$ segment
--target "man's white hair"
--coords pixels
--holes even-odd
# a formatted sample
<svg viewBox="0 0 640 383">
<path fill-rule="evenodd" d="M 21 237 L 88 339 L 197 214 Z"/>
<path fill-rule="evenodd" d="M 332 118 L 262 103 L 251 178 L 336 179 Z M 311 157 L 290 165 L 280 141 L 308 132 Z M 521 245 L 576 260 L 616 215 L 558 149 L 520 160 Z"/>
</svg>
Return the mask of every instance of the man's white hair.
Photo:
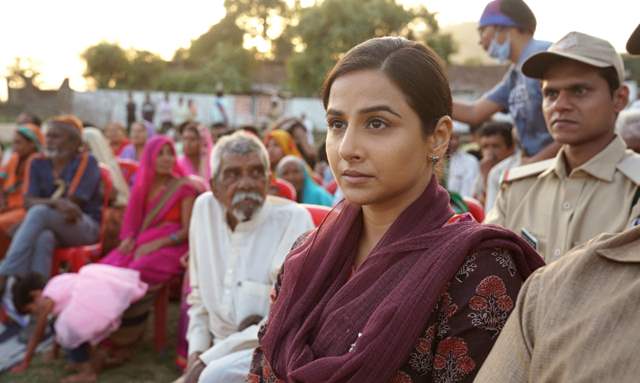
<svg viewBox="0 0 640 383">
<path fill-rule="evenodd" d="M 270 164 L 267 150 L 259 138 L 252 134 L 242 130 L 240 130 L 230 135 L 224 136 L 219 139 L 214 146 L 211 156 L 211 164 L 212 180 L 217 181 L 221 169 L 222 161 L 222 157 L 227 153 L 231 153 L 239 155 L 246 155 L 252 153 L 258 154 L 265 168 L 265 175 L 270 171 Z"/>
<path fill-rule="evenodd" d="M 616 125 L 617 129 L 616 128 L 617 132 L 623 139 L 627 137 L 636 137 L 640 136 L 640 109 L 628 109 L 619 113 Z"/>
</svg>

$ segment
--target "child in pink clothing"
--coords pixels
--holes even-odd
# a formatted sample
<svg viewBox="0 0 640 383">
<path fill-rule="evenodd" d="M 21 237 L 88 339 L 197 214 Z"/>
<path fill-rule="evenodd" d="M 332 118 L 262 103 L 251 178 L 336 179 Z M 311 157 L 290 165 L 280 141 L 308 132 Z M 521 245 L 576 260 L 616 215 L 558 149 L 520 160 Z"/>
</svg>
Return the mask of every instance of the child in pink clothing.
<svg viewBox="0 0 640 383">
<path fill-rule="evenodd" d="M 63 382 L 94 382 L 97 377 L 91 362 L 91 348 L 105 338 L 119 327 L 121 314 L 135 301 L 141 298 L 147 292 L 147 285 L 140 280 L 139 271 L 99 264 L 92 264 L 83 267 L 78 273 L 66 273 L 54 277 L 45 285 L 43 276 L 33 273 L 19 279 L 13 286 L 13 297 L 16 310 L 36 316 L 36 326 L 28 345 L 25 357 L 21 363 L 13 368 L 11 372 L 21 372 L 26 370 L 45 331 L 49 315 L 56 317 L 55 323 L 56 343 L 65 350 L 70 361 L 79 372 L 66 378 Z"/>
</svg>

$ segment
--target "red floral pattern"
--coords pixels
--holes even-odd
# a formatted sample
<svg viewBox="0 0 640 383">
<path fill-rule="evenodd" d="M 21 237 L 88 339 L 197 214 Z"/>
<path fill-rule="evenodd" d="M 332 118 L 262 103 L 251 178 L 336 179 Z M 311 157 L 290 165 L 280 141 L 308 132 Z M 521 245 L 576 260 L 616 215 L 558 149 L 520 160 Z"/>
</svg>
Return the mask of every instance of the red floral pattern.
<svg viewBox="0 0 640 383">
<path fill-rule="evenodd" d="M 507 290 L 504 282 L 501 278 L 495 275 L 491 275 L 482 280 L 476 289 L 476 295 L 471 298 L 469 302 L 469 306 L 474 312 L 468 314 L 472 321 L 472 325 L 492 332 L 494 337 L 501 331 L 514 305 L 512 298 L 507 294 Z"/>
<path fill-rule="evenodd" d="M 473 371 L 476 365 L 473 359 L 468 355 L 469 349 L 466 342 L 462 338 L 454 337 L 448 337 L 438 344 L 436 356 L 434 357 L 435 382 L 457 382 Z"/>
</svg>

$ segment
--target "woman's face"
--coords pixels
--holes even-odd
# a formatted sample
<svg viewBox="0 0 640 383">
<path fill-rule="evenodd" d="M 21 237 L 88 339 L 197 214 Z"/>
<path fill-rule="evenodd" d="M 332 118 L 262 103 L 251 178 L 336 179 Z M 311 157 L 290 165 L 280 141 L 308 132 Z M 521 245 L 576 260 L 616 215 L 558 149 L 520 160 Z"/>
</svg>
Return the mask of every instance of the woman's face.
<svg viewBox="0 0 640 383">
<path fill-rule="evenodd" d="M 12 149 L 16 153 L 21 157 L 24 157 L 29 155 L 32 153 L 36 152 L 36 147 L 34 143 L 23 136 L 19 133 L 16 132 L 13 139 Z"/>
<path fill-rule="evenodd" d="M 326 140 L 326 147 L 329 163 L 339 185 L 347 199 L 354 204 L 394 208 L 407 206 L 419 197 L 429 183 L 432 173 L 432 165 L 431 156 L 434 151 L 434 135 L 427 136 L 423 133 L 419 117 L 406 101 L 406 97 L 396 85 L 381 72 L 376 70 L 365 70 L 347 74 L 336 79 L 331 88 L 327 108 L 328 133 Z"/>
<path fill-rule="evenodd" d="M 273 169 L 284 156 L 284 152 L 275 139 L 271 138 L 268 142 L 266 146 L 269 156 L 271 166 Z"/>
<path fill-rule="evenodd" d="M 155 165 L 156 174 L 161 175 L 170 175 L 175 164 L 176 159 L 174 153 L 169 145 L 163 145 L 158 154 Z"/>
<path fill-rule="evenodd" d="M 144 125 L 140 123 L 134 123 L 131 128 L 131 140 L 133 144 L 138 146 L 142 146 L 146 143 L 147 137 L 147 131 Z"/>
<path fill-rule="evenodd" d="M 199 135 L 192 129 L 185 129 L 182 135 L 183 147 L 184 154 L 188 156 L 198 156 L 200 153 L 200 148 L 201 144 Z"/>
<path fill-rule="evenodd" d="M 282 166 L 281 173 L 281 177 L 290 183 L 295 187 L 297 193 L 299 194 L 302 190 L 304 183 L 304 174 L 299 164 L 292 161 L 289 161 Z"/>
</svg>

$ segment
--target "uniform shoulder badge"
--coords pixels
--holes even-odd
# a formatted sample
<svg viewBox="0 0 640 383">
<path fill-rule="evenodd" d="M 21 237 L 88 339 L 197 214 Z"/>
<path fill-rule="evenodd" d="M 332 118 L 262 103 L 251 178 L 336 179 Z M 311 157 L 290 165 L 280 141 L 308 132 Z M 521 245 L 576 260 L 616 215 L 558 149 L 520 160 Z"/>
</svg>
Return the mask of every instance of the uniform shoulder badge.
<svg viewBox="0 0 640 383">
<path fill-rule="evenodd" d="M 521 166 L 516 167 L 505 171 L 502 176 L 501 183 L 510 182 L 521 179 L 527 178 L 532 176 L 536 176 L 553 166 L 555 162 L 555 159 L 549 159 L 547 160 L 541 161 Z"/>
<path fill-rule="evenodd" d="M 629 155 L 628 155 L 621 161 L 617 165 L 618 170 L 631 180 L 638 185 L 640 185 L 640 155 L 634 153 Z"/>
</svg>

